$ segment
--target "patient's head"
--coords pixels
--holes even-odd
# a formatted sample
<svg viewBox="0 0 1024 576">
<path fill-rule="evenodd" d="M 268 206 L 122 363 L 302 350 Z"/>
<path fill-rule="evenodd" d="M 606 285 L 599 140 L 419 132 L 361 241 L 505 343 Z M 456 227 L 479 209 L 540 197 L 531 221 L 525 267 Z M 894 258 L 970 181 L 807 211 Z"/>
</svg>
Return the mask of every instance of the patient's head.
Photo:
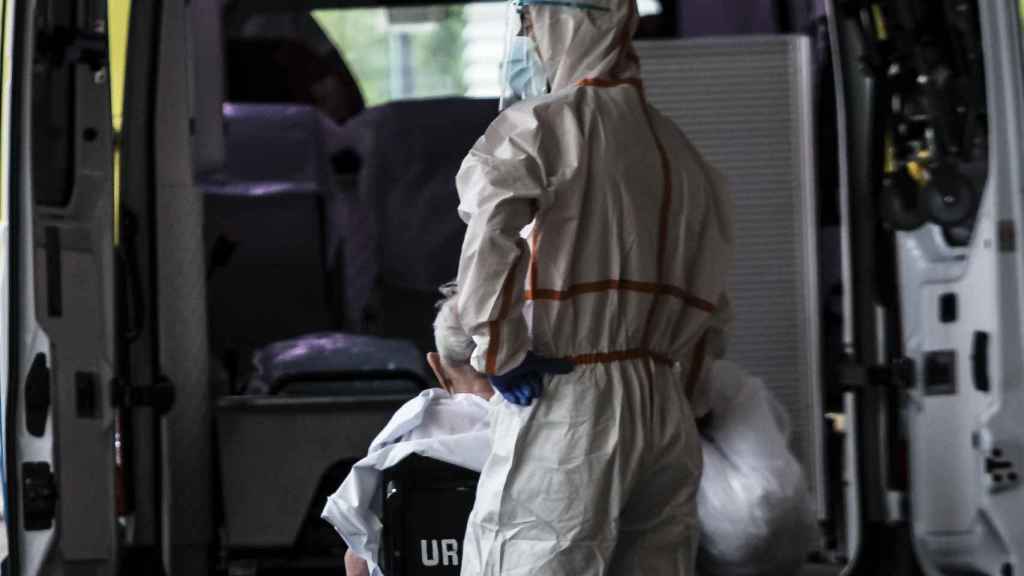
<svg viewBox="0 0 1024 576">
<path fill-rule="evenodd" d="M 456 302 L 456 289 L 453 283 L 441 288 L 445 298 L 438 308 L 438 312 L 434 324 L 434 333 L 437 352 L 432 352 L 427 355 L 427 360 L 443 388 L 451 393 L 470 393 L 489 398 L 493 395 L 493 390 L 486 378 L 474 370 L 470 363 L 470 358 L 475 347 L 473 340 L 462 326 L 458 316 Z"/>
</svg>

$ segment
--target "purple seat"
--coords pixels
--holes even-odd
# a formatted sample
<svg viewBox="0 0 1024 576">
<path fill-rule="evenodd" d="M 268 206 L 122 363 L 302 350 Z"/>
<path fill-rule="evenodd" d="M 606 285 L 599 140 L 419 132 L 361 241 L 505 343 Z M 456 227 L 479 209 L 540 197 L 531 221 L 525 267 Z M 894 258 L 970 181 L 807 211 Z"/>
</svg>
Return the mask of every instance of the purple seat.
<svg viewBox="0 0 1024 576">
<path fill-rule="evenodd" d="M 678 14 L 681 36 L 690 37 L 717 35 L 754 34 L 771 34 L 780 32 L 776 14 L 776 0 L 681 0 Z"/>
<path fill-rule="evenodd" d="M 372 264 L 346 268 L 346 285 L 350 287 L 348 304 L 363 317 L 362 328 L 377 335 L 411 339 L 424 349 L 432 349 L 431 328 L 438 287 L 456 276 L 465 226 L 457 215 L 458 197 L 454 180 L 464 157 L 498 113 L 497 101 L 490 99 L 445 98 L 397 102 L 369 109 L 344 125 L 341 146 L 351 149 L 360 160 L 358 191 L 361 206 L 372 214 L 371 223 L 377 249 L 374 276 L 369 274 Z"/>
<path fill-rule="evenodd" d="M 331 139 L 337 137 L 337 126 L 309 105 L 224 105 L 226 163 L 222 173 L 202 184 L 205 194 L 205 237 L 208 259 L 207 299 L 212 352 L 227 372 L 227 380 L 234 385 L 244 379 L 252 351 L 267 344 L 308 333 L 334 329 L 340 324 L 332 302 L 340 297 L 331 285 L 329 273 L 340 237 L 327 231 L 344 228 L 345 214 L 337 210 L 338 193 L 331 167 Z"/>
</svg>

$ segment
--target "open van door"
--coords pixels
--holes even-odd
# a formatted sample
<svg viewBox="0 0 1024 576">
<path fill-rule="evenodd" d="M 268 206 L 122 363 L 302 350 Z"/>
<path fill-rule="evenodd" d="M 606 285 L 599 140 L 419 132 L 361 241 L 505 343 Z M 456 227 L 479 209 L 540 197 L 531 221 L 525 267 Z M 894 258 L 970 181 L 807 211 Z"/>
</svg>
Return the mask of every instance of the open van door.
<svg viewBox="0 0 1024 576">
<path fill-rule="evenodd" d="M 4 36 L 4 90 L 3 157 L 7 177 L 2 188 L 9 198 L 10 248 L 4 255 L 10 278 L 5 416 L 7 519 L 11 541 L 8 574 L 116 574 L 119 551 L 116 490 L 114 389 L 116 353 L 113 151 L 108 60 L 106 0 L 6 0 Z"/>
</svg>

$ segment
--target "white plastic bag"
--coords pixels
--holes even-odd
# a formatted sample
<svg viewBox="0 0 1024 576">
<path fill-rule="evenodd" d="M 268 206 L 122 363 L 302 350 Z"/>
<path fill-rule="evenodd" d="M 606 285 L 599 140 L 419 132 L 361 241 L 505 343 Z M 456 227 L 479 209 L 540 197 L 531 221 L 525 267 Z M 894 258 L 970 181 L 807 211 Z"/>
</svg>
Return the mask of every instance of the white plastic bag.
<svg viewBox="0 0 1024 576">
<path fill-rule="evenodd" d="M 733 363 L 722 361 L 715 363 L 707 380 L 712 422 L 704 432 L 704 472 L 697 499 L 700 519 L 701 540 L 698 558 L 698 573 L 702 576 L 789 576 L 799 574 L 815 532 L 812 506 L 803 469 L 788 447 L 789 424 L 785 414 L 761 381 L 748 375 Z"/>
</svg>

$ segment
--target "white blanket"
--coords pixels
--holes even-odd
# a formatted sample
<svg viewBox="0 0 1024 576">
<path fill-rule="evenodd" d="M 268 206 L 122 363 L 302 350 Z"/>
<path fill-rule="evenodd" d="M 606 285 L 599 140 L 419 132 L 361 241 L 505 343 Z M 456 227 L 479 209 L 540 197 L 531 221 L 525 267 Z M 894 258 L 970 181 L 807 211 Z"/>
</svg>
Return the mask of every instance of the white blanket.
<svg viewBox="0 0 1024 576">
<path fill-rule="evenodd" d="M 488 402 L 477 395 L 463 394 L 451 395 L 440 389 L 431 389 L 424 392 L 401 407 L 371 445 L 368 456 L 354 465 L 349 475 L 338 490 L 329 499 L 321 516 L 333 525 L 353 552 L 368 561 L 371 576 L 383 576 L 378 566 L 379 558 L 382 512 L 380 508 L 381 472 L 395 465 L 411 454 L 417 454 L 476 471 L 481 470 L 490 450 Z"/>
</svg>

